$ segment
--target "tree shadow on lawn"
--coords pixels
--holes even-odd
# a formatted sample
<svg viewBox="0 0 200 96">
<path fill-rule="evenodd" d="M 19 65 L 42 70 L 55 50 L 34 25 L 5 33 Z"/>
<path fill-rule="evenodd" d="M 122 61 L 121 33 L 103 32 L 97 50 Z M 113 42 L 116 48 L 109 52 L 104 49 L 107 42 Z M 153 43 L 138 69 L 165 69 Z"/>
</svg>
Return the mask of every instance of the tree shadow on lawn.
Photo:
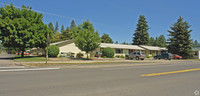
<svg viewBox="0 0 200 96">
<path fill-rule="evenodd" d="M 90 58 L 86 59 L 88 58 L 86 58 L 71 58 L 71 60 L 94 60 Z"/>
<path fill-rule="evenodd" d="M 24 58 L 32 58 L 41 57 L 45 57 L 43 56 L 32 56 L 26 55 L 23 57 L 20 56 L 22 55 L 17 55 L 13 58 L 15 59 Z"/>
<path fill-rule="evenodd" d="M 22 57 L 19 55 L 20 56 L 16 56 L 15 55 L 14 60 L 21 61 L 44 61 L 47 60 L 43 57 L 45 56 L 28 56 Z"/>
</svg>

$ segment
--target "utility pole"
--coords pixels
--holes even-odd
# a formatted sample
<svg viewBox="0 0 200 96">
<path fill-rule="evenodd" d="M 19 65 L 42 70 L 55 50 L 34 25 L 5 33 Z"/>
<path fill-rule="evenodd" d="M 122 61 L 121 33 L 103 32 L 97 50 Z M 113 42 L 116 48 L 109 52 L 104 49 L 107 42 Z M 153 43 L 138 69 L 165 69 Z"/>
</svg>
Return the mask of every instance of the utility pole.
<svg viewBox="0 0 200 96">
<path fill-rule="evenodd" d="M 47 42 L 46 55 L 46 63 L 47 65 L 48 57 L 48 50 L 49 38 L 49 32 L 47 35 Z"/>
</svg>

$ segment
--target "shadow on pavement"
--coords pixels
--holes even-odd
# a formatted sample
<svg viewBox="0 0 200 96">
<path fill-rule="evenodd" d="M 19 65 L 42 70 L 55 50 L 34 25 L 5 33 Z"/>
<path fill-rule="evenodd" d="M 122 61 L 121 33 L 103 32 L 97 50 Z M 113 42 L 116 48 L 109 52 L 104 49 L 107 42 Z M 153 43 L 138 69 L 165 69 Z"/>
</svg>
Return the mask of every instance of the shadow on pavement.
<svg viewBox="0 0 200 96">
<path fill-rule="evenodd" d="M 0 60 L 13 60 L 14 59 L 14 55 L 12 54 L 0 54 Z"/>
</svg>

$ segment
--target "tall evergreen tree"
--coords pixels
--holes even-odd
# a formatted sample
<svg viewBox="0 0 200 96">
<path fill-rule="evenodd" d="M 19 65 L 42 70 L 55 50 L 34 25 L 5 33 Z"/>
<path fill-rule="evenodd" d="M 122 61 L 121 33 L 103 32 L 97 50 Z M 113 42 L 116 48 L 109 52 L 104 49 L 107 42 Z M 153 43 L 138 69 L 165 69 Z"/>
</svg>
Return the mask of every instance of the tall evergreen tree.
<svg viewBox="0 0 200 96">
<path fill-rule="evenodd" d="M 56 32 L 53 37 L 52 41 L 53 43 L 57 42 L 62 41 L 62 35 L 58 32 Z"/>
<path fill-rule="evenodd" d="M 119 44 L 117 40 L 115 43 L 115 44 Z"/>
<path fill-rule="evenodd" d="M 200 43 L 196 40 L 195 40 L 192 45 L 192 47 L 200 47 Z"/>
<path fill-rule="evenodd" d="M 159 44 L 159 37 L 156 37 L 154 41 L 153 47 L 154 46 L 158 46 Z"/>
<path fill-rule="evenodd" d="M 164 35 L 160 35 L 158 38 L 158 42 L 160 42 L 156 45 L 158 46 L 161 47 L 166 47 L 166 40 Z"/>
<path fill-rule="evenodd" d="M 121 43 L 124 45 L 130 45 L 124 41 L 124 42 Z"/>
<path fill-rule="evenodd" d="M 183 56 L 183 58 L 188 58 L 193 56 L 193 52 L 191 47 L 193 46 L 191 46 L 192 40 L 190 38 L 190 32 L 193 31 L 188 28 L 190 28 L 190 24 L 189 26 L 188 22 L 182 20 L 184 19 L 181 17 L 180 16 L 176 23 L 173 24 L 171 28 L 170 26 L 171 30 L 168 30 L 170 38 L 170 45 L 169 43 L 168 48 L 169 52 Z"/>
<path fill-rule="evenodd" d="M 59 31 L 59 27 L 58 22 L 56 22 L 55 29 L 55 30 L 54 34 Z"/>
<path fill-rule="evenodd" d="M 61 30 L 62 40 L 64 40 L 70 39 L 70 28 L 68 27 L 67 26 L 66 30 L 62 31 Z"/>
<path fill-rule="evenodd" d="M 148 23 L 146 20 L 145 16 L 144 15 L 140 15 L 138 22 L 137 27 L 134 34 L 133 35 L 133 45 L 147 45 L 149 40 L 149 36 L 148 32 L 147 32 L 149 28 L 147 23 Z"/>
<path fill-rule="evenodd" d="M 54 34 L 55 29 L 54 31 L 54 27 L 51 21 L 48 25 L 48 27 Z"/>
<path fill-rule="evenodd" d="M 74 27 L 77 27 L 74 20 L 73 19 L 70 26 L 70 30 L 73 30 Z"/>
<path fill-rule="evenodd" d="M 108 36 L 110 35 L 104 33 L 101 38 L 101 42 L 104 43 L 113 43 L 112 39 Z"/>
<path fill-rule="evenodd" d="M 61 28 L 61 32 L 65 30 L 64 27 L 64 25 L 62 25 Z"/>
<path fill-rule="evenodd" d="M 70 30 L 68 34 L 69 35 L 69 39 L 75 39 L 78 33 L 81 28 L 80 24 L 78 27 L 73 27 L 71 31 L 69 27 L 69 31 Z"/>
<path fill-rule="evenodd" d="M 147 45 L 152 46 L 154 45 L 154 38 L 152 37 L 150 37 L 149 42 L 150 43 Z"/>
</svg>

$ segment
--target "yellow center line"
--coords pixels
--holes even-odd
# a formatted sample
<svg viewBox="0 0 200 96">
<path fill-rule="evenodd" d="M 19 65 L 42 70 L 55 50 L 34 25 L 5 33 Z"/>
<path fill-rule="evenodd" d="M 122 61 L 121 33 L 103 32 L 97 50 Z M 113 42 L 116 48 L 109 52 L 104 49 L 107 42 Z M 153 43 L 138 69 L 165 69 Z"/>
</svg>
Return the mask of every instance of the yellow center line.
<svg viewBox="0 0 200 96">
<path fill-rule="evenodd" d="M 196 71 L 200 70 L 200 68 L 195 68 L 197 69 L 193 69 L 181 70 L 177 71 L 165 72 L 159 73 L 145 74 L 139 76 L 157 76 L 161 75 L 172 74 L 185 72 Z"/>
</svg>

